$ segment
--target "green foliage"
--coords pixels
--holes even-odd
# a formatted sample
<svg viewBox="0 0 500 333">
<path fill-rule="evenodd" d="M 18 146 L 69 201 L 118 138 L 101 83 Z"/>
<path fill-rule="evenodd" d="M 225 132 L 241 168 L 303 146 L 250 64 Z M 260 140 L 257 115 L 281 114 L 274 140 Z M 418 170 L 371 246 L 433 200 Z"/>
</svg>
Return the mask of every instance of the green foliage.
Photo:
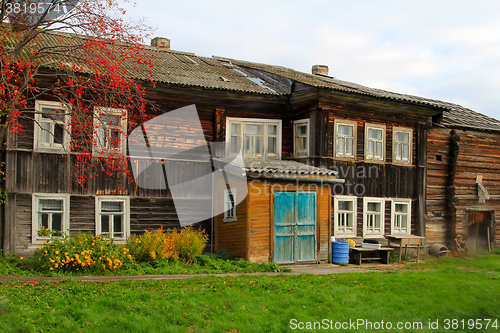
<svg viewBox="0 0 500 333">
<path fill-rule="evenodd" d="M 42 271 L 81 272 L 101 272 L 107 270 L 115 271 L 127 261 L 132 260 L 131 256 L 127 254 L 129 250 L 113 242 L 113 239 L 108 236 L 95 236 L 90 233 L 85 233 L 79 232 L 77 237 L 71 238 L 65 234 L 59 237 L 55 235 L 59 234 L 44 230 L 40 232 L 49 236 L 49 240 L 44 242 L 42 246 L 34 252 L 34 257 L 40 261 L 40 267 Z"/>
<path fill-rule="evenodd" d="M 500 254 L 500 247 L 495 247 L 497 248 L 492 248 L 492 251 L 490 251 L 494 254 Z"/>
<path fill-rule="evenodd" d="M 127 241 L 126 247 L 130 249 L 130 253 L 134 259 L 140 262 L 143 261 L 149 261 L 157 259 L 176 259 L 177 257 L 174 248 L 173 240 L 170 236 L 170 232 L 164 233 L 162 228 L 154 231 L 146 231 L 143 235 L 139 236 L 131 235 Z"/>
<path fill-rule="evenodd" d="M 201 254 L 208 240 L 208 236 L 206 235 L 204 231 L 198 230 L 200 231 L 195 230 L 191 226 L 182 229 L 180 233 L 172 234 L 170 235 L 174 236 L 174 250 L 178 257 L 181 261 L 191 263 L 197 255 Z"/>
<path fill-rule="evenodd" d="M 328 329 L 295 330 L 301 331 L 418 332 L 469 332 L 473 331 L 496 332 L 495 328 L 472 330 L 466 326 L 470 320 L 500 319 L 500 284 L 497 255 L 484 255 L 471 258 L 439 258 L 427 261 L 432 270 L 335 274 L 329 275 L 300 275 L 216 277 L 196 277 L 191 279 L 158 281 L 128 281 L 99 283 L 68 280 L 57 283 L 4 283 L 0 300 L 0 320 L 3 332 L 142 332 L 146 330 L 155 332 L 289 332 L 291 320 L 295 318 L 300 322 L 320 322 L 325 318 L 334 322 L 355 322 L 359 319 L 373 323 L 391 322 L 393 329 L 377 330 L 361 326 L 354 330 Z M 444 320 L 454 318 L 465 321 L 465 329 L 446 330 Z M 422 329 L 396 329 L 397 322 L 423 322 Z M 196 261 L 216 264 L 231 258 L 207 256 L 203 258 L 197 257 Z M 439 320 L 439 330 L 429 329 L 428 323 Z"/>
<path fill-rule="evenodd" d="M 202 231 L 196 231 L 190 226 L 178 232 L 174 230 L 167 230 L 165 233 L 162 228 L 154 231 L 146 231 L 142 236 L 131 236 L 128 240 L 126 245 L 130 250 L 130 254 L 138 261 L 150 261 L 158 259 L 170 259 L 174 260 L 179 259 L 183 262 L 187 263 L 191 263 L 197 255 L 201 254 L 209 237 Z"/>
</svg>

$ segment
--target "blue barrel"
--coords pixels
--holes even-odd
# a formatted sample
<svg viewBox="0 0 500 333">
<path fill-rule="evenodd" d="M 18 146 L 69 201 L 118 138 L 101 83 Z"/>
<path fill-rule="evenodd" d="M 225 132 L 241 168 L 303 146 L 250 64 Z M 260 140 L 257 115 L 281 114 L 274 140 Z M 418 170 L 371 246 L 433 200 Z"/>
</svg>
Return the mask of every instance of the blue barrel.
<svg viewBox="0 0 500 333">
<path fill-rule="evenodd" d="M 340 263 L 348 264 L 349 260 L 349 243 L 344 241 L 344 239 L 340 239 L 342 240 L 332 242 L 332 263 L 337 264 L 342 264 Z"/>
</svg>

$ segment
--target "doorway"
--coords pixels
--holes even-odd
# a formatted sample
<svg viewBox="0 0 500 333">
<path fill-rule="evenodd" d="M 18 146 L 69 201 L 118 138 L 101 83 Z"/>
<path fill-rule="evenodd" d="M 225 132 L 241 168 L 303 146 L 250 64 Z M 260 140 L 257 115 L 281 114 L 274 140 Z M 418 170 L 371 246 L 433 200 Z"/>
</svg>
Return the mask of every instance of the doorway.
<svg viewBox="0 0 500 333">
<path fill-rule="evenodd" d="M 274 193 L 274 262 L 279 264 L 290 263 L 294 263 L 304 261 L 315 261 L 316 257 L 317 239 L 316 240 L 317 226 L 317 199 L 316 192 L 302 191 L 282 191 Z"/>
</svg>

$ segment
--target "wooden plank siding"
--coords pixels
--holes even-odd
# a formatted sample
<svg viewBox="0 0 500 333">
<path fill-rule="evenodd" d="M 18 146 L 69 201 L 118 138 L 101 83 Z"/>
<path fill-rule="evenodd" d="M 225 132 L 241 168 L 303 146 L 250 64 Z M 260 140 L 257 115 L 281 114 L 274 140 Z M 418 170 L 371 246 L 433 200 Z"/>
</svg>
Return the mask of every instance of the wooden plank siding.
<svg viewBox="0 0 500 333">
<path fill-rule="evenodd" d="M 457 169 L 454 184 L 458 201 L 455 205 L 456 209 L 456 227 L 455 234 L 467 236 L 468 225 L 467 218 L 468 211 L 487 211 L 494 210 L 494 239 L 498 245 L 500 241 L 500 153 L 497 146 L 500 141 L 500 133 L 489 133 L 481 131 L 467 130 L 455 130 L 456 134 L 460 137 L 457 164 Z M 429 131 L 428 148 L 427 220 L 427 236 L 430 243 L 439 243 L 448 244 L 452 241 L 446 237 L 449 226 L 445 222 L 446 211 L 445 210 L 446 194 L 445 190 L 449 159 L 450 136 L 451 130 L 442 128 L 433 128 Z M 482 182 L 488 191 L 491 198 L 484 203 L 479 202 L 476 180 L 476 176 L 482 176 Z"/>
</svg>

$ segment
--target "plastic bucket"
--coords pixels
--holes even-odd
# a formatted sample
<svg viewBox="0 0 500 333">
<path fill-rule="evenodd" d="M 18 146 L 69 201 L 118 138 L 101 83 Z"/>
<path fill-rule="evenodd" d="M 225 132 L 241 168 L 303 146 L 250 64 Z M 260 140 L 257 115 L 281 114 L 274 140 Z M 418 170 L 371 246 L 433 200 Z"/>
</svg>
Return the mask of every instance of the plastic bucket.
<svg viewBox="0 0 500 333">
<path fill-rule="evenodd" d="M 349 243 L 344 241 L 342 238 L 341 240 L 332 242 L 332 263 L 337 264 L 348 264 L 349 260 Z"/>
</svg>

